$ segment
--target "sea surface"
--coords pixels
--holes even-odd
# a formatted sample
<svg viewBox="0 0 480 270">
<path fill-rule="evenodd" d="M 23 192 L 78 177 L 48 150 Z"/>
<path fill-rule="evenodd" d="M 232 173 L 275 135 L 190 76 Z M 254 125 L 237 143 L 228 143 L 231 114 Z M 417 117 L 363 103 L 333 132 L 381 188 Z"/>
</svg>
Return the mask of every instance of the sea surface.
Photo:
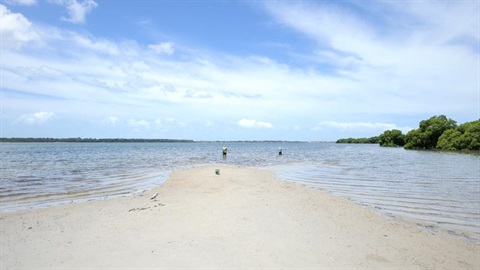
<svg viewBox="0 0 480 270">
<path fill-rule="evenodd" d="M 207 164 L 225 163 L 272 170 L 277 178 L 304 184 L 350 200 L 389 218 L 410 220 L 430 230 L 442 230 L 477 243 L 480 239 L 480 155 L 459 153 L 405 150 L 401 148 L 384 148 L 377 145 L 361 145 L 326 143 L 286 143 L 252 142 L 227 143 L 213 142 L 196 142 L 192 143 L 0 143 L 0 212 L 7 212 L 130 195 L 161 185 L 172 171 Z M 221 147 L 228 146 L 228 157 L 222 158 Z M 283 156 L 278 155 L 278 147 L 283 148 Z"/>
</svg>

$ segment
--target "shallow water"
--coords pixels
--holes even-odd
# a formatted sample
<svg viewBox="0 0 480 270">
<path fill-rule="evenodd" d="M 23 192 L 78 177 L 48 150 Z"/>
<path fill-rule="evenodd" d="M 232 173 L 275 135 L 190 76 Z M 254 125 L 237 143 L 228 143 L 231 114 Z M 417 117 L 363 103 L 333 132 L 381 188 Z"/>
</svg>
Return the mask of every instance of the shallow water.
<svg viewBox="0 0 480 270">
<path fill-rule="evenodd" d="M 314 164 L 298 164 L 287 166 L 282 166 L 274 169 L 278 178 L 299 182 L 326 190 L 334 195 L 347 198 L 357 203 L 373 209 L 388 217 L 411 219 L 431 229 L 441 228 L 453 234 L 466 235 L 476 240 L 480 240 L 480 161 L 479 156 L 463 154 L 422 151 L 407 151 L 401 148 L 372 148 L 368 146 L 354 146 L 336 150 L 343 153 L 333 154 L 322 162 Z"/>
<path fill-rule="evenodd" d="M 229 150 L 227 159 L 222 159 L 221 150 L 223 143 L 211 142 L 199 143 L 0 143 L 0 208 L 1 212 L 42 207 L 131 194 L 140 190 L 147 190 L 163 183 L 173 170 L 205 164 L 225 163 L 271 169 L 278 178 L 301 183 L 324 190 L 370 208 L 387 217 L 411 219 L 432 229 L 438 228 L 448 230 L 455 234 L 465 234 L 474 239 L 480 240 L 480 155 L 424 151 L 408 151 L 401 148 L 382 148 L 377 145 L 356 145 L 325 143 L 225 143 Z M 282 146 L 284 155 L 278 157 L 277 148 Z"/>
</svg>

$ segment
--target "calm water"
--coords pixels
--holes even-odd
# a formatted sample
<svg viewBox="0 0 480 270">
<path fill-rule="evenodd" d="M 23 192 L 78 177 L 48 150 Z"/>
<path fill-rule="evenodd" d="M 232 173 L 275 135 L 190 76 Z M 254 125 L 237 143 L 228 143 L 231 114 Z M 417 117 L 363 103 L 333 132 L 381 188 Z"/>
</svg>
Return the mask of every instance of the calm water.
<svg viewBox="0 0 480 270">
<path fill-rule="evenodd" d="M 224 163 L 271 169 L 279 179 L 303 183 L 351 200 L 388 217 L 412 219 L 434 230 L 440 228 L 458 235 L 465 234 L 476 241 L 480 240 L 480 155 L 420 151 L 407 151 L 401 148 L 382 148 L 377 145 L 351 145 L 328 143 L 227 143 L 229 151 L 227 160 L 221 157 L 222 143 L 0 143 L 0 208 L 1 212 L 50 206 L 60 204 L 127 195 L 162 184 L 173 170 L 205 164 Z M 279 157 L 276 149 L 281 146 L 285 153 Z"/>
</svg>

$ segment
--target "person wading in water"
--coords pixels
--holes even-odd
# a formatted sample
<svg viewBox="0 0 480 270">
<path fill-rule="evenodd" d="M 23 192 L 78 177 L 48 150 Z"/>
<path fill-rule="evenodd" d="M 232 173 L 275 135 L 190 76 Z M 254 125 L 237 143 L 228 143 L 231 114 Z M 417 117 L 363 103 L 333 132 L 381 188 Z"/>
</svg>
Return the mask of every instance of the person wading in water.
<svg viewBox="0 0 480 270">
<path fill-rule="evenodd" d="M 223 153 L 223 157 L 226 157 L 227 155 L 227 147 L 225 146 L 223 146 L 222 151 Z"/>
</svg>

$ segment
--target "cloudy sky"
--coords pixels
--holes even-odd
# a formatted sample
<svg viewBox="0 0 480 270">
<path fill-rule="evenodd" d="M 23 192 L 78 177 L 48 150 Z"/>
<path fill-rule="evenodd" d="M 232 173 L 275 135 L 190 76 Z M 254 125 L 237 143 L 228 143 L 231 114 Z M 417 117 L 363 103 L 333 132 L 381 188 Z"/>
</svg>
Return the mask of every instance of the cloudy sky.
<svg viewBox="0 0 480 270">
<path fill-rule="evenodd" d="M 202 140 L 296 140 L 315 141 L 334 140 L 344 137 L 365 137 L 377 135 L 388 129 L 399 129 L 404 132 L 417 127 L 419 122 L 434 115 L 444 114 L 460 123 L 480 119 L 480 9 L 478 1 L 244 1 L 202 0 L 198 1 L 130 0 L 117 1 L 85 0 L 0 0 L 0 43 L 1 137 L 172 138 Z"/>
</svg>

